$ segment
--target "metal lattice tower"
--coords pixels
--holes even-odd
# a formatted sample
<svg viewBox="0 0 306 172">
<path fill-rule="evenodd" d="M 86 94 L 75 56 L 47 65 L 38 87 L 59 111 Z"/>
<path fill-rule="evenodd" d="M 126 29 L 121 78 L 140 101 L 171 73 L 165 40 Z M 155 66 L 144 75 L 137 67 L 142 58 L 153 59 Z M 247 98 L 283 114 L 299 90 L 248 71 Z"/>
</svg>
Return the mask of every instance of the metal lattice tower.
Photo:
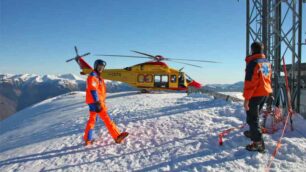
<svg viewBox="0 0 306 172">
<path fill-rule="evenodd" d="M 279 97 L 283 96 L 281 101 L 285 101 L 284 79 L 282 76 L 282 71 L 281 60 L 284 56 L 287 64 L 291 64 L 289 70 L 289 77 L 291 92 L 292 104 L 295 111 L 299 112 L 300 108 L 301 80 L 302 35 L 302 12 L 303 0 L 247 0 L 246 20 L 246 55 L 249 55 L 250 50 L 250 46 L 254 41 L 258 41 L 264 43 L 266 57 L 270 60 L 273 70 L 273 84 L 274 95 L 279 103 L 280 103 Z"/>
</svg>

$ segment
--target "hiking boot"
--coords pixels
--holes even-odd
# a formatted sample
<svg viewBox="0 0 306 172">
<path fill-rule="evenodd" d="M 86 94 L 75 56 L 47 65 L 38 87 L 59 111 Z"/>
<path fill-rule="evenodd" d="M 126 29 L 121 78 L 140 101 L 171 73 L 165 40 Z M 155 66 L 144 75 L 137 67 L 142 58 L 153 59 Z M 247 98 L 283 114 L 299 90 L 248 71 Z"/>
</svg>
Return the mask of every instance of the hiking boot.
<svg viewBox="0 0 306 172">
<path fill-rule="evenodd" d="M 247 131 L 244 131 L 243 133 L 245 137 L 250 138 L 251 138 L 251 133 L 248 129 Z"/>
<path fill-rule="evenodd" d="M 116 143 L 119 144 L 130 134 L 127 132 L 122 132 L 115 140 Z"/>
<path fill-rule="evenodd" d="M 246 146 L 246 150 L 251 151 L 257 151 L 261 153 L 265 153 L 265 146 L 263 141 L 258 141 L 260 142 L 254 142 Z"/>
</svg>

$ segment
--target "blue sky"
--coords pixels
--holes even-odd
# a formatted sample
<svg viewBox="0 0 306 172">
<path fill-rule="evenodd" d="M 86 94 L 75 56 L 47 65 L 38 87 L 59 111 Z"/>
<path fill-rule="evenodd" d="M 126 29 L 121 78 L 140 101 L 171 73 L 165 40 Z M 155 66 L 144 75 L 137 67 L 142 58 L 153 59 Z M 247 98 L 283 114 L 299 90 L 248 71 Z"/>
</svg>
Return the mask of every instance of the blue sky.
<svg viewBox="0 0 306 172">
<path fill-rule="evenodd" d="M 223 64 L 216 64 L 202 63 L 203 69 L 186 66 L 185 71 L 189 76 L 202 83 L 231 83 L 243 80 L 245 63 L 245 2 L 233 0 L 115 0 L 93 0 L 89 1 L 81 0 L 0 0 L 1 33 L 0 42 L 0 73 L 21 73 L 52 74 L 73 73 L 78 74 L 79 70 L 75 63 L 65 63 L 65 60 L 74 56 L 74 45 L 78 46 L 80 53 L 90 52 L 94 54 L 118 54 L 135 55 L 129 50 L 136 50 L 153 54 L 159 54 L 171 58 L 186 58 L 221 61 Z M 108 63 L 107 68 L 122 68 L 144 61 L 140 59 L 104 58 Z M 91 55 L 85 58 L 91 65 L 97 57 Z M 171 67 L 178 68 L 184 67 L 184 65 L 168 63 Z"/>
</svg>

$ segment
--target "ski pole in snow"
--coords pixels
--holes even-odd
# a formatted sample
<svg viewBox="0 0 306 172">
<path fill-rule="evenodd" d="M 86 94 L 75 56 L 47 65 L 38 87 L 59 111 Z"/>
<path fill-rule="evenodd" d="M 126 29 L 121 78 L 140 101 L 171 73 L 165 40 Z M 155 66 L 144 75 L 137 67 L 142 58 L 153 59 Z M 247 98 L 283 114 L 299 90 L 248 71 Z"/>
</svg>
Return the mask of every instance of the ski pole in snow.
<svg viewBox="0 0 306 172">
<path fill-rule="evenodd" d="M 223 137 L 227 135 L 232 131 L 235 130 L 239 130 L 245 127 L 246 125 L 246 123 L 243 123 L 243 124 L 237 127 L 233 127 L 226 130 L 225 130 L 219 134 L 219 140 L 218 141 L 220 146 L 224 145 L 223 144 Z"/>
</svg>

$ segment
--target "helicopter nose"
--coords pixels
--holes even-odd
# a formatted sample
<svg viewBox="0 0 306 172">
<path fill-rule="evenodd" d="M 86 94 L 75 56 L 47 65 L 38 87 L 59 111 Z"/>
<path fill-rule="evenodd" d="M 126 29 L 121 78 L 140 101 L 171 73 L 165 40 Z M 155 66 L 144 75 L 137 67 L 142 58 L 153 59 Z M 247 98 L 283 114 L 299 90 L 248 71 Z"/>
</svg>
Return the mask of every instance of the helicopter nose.
<svg viewBox="0 0 306 172">
<path fill-rule="evenodd" d="M 202 85 L 199 83 L 193 80 L 189 85 L 190 86 L 192 86 L 199 89 L 202 88 Z"/>
</svg>

